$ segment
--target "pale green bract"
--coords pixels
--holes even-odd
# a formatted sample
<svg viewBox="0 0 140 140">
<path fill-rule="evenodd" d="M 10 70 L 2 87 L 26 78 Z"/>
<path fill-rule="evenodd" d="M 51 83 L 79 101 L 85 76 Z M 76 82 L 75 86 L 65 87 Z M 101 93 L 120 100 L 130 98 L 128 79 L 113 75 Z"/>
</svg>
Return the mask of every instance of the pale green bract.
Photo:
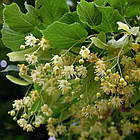
<svg viewBox="0 0 140 140">
<path fill-rule="evenodd" d="M 7 75 L 6 78 L 10 80 L 12 82 L 18 85 L 24 86 L 28 86 L 30 84 L 26 81 L 22 80 L 10 75 Z"/>
</svg>

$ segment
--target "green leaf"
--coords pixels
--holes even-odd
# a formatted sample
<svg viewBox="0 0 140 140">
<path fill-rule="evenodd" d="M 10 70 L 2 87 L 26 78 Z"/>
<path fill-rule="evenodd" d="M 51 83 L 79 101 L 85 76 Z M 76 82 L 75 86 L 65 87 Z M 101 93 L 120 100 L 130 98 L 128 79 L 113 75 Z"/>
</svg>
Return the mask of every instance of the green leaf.
<svg viewBox="0 0 140 140">
<path fill-rule="evenodd" d="M 140 14 L 140 7 L 139 9 L 140 5 L 140 1 L 138 0 L 107 0 L 110 5 L 111 3 L 111 5 L 114 9 L 118 9 L 118 10 L 121 14 L 122 15 L 128 18 L 130 18 Z"/>
<path fill-rule="evenodd" d="M 2 40 L 5 46 L 9 48 L 14 51 L 16 51 L 20 49 L 20 45 L 24 43 L 25 35 L 22 33 L 17 32 L 11 29 L 5 24 L 3 25 L 2 34 Z"/>
<path fill-rule="evenodd" d="M 65 15 L 61 17 L 59 21 L 60 22 L 68 24 L 71 24 L 76 22 L 81 23 L 81 22 L 78 15 L 77 16 L 77 12 L 69 12 L 65 14 L 63 14 Z"/>
<path fill-rule="evenodd" d="M 97 47 L 101 49 L 107 50 L 108 48 L 109 50 L 109 46 L 103 42 L 98 38 L 94 37 L 91 38 L 93 44 Z"/>
<path fill-rule="evenodd" d="M 34 13 L 33 11 L 33 7 L 32 9 L 30 5 L 29 7 L 26 3 L 26 9 L 28 6 L 28 12 L 25 14 L 23 14 L 20 10 L 20 9 L 16 3 L 13 3 L 9 5 L 5 5 L 3 16 L 4 16 L 4 21 L 8 26 L 8 27 L 17 32 L 23 33 L 27 33 L 33 31 L 38 22 L 37 21 L 33 13 Z"/>
<path fill-rule="evenodd" d="M 98 5 L 102 5 L 100 6 L 105 5 L 106 5 L 107 1 L 106 3 L 106 0 L 94 0 L 94 4 L 95 3 Z"/>
<path fill-rule="evenodd" d="M 81 21 L 84 23 L 85 23 L 91 27 L 89 28 L 96 29 L 98 31 L 102 31 L 106 33 L 108 32 L 112 32 L 117 31 L 117 27 L 116 22 L 118 21 L 122 21 L 122 18 L 118 11 L 119 10 L 115 10 L 108 6 L 109 7 L 98 6 L 94 3 L 93 2 L 91 3 L 84 1 L 86 0 L 80 0 L 82 1 L 78 4 L 77 11 Z"/>
<path fill-rule="evenodd" d="M 124 9 L 125 2 L 128 0 L 105 0 L 114 8 L 119 10 L 121 11 L 119 12 L 124 12 L 120 10 L 125 10 Z"/>
<path fill-rule="evenodd" d="M 5 48 L 5 47 L 3 43 L 1 37 L 0 39 L 0 60 L 5 60 L 3 59 L 7 60 L 6 54 L 9 52 L 9 49 Z"/>
<path fill-rule="evenodd" d="M 69 8 L 66 2 L 66 0 L 37 0 L 36 3 L 36 8 L 38 12 L 39 17 L 42 23 L 46 26 L 48 26 L 49 25 L 55 21 L 56 21 L 61 17 L 67 12 L 69 12 Z"/>
<path fill-rule="evenodd" d="M 39 21 L 37 17 L 36 11 L 32 6 L 25 3 L 25 8 L 27 9 L 27 13 L 25 14 L 22 13 L 19 8 L 17 4 L 14 3 L 10 5 L 5 5 L 4 11 L 3 13 L 4 19 L 4 23 L 2 31 L 2 40 L 5 46 L 9 48 L 14 51 L 20 50 L 20 45 L 24 43 L 25 39 L 26 33 L 29 33 L 34 31 L 37 30 L 37 26 L 39 23 Z"/>
<path fill-rule="evenodd" d="M 134 5 L 129 4 L 129 5 L 125 11 L 125 16 L 129 18 L 133 17 L 140 14 L 140 2 L 137 6 L 137 4 L 132 4 Z"/>
<path fill-rule="evenodd" d="M 55 22 L 49 26 L 43 33 L 44 34 L 44 38 L 45 38 L 50 41 L 50 46 L 54 48 L 57 48 L 66 49 L 75 45 L 83 42 L 88 34 L 86 30 L 84 28 L 83 29 L 79 23 L 70 24 L 70 25 L 63 23 L 57 22 Z"/>
<path fill-rule="evenodd" d="M 10 75 L 6 75 L 6 78 L 12 82 L 18 85 L 26 86 L 30 84 L 29 83 L 23 80 L 22 80 Z"/>
<path fill-rule="evenodd" d="M 96 30 L 106 32 L 104 33 L 118 31 L 117 29 L 117 25 L 116 23 L 117 21 L 121 21 L 123 20 L 121 15 L 119 14 L 118 10 L 114 10 L 110 7 L 100 7 L 99 9 L 102 14 L 102 20 L 101 24 L 95 27 Z"/>
<path fill-rule="evenodd" d="M 0 29 L 3 21 L 2 20 L 3 7 L 1 3 L 0 4 Z"/>
<path fill-rule="evenodd" d="M 37 26 L 40 22 L 38 18 L 37 12 L 35 8 L 31 5 L 28 5 L 26 1 L 25 3 L 25 7 L 27 11 L 26 15 L 28 20 L 32 20 L 31 21 L 34 26 Z"/>
<path fill-rule="evenodd" d="M 77 7 L 77 12 L 81 21 L 84 23 L 88 24 L 91 28 L 92 27 L 96 25 L 99 25 L 101 23 L 102 17 L 102 13 L 98 10 L 97 6 L 93 3 L 86 2 L 85 0 L 81 0 Z"/>
</svg>

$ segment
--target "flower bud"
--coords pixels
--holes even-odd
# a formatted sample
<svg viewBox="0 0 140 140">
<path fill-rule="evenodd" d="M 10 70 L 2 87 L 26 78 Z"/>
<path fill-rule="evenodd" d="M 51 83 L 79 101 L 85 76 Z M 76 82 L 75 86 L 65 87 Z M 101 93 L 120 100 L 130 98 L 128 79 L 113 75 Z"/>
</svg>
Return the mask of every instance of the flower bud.
<svg viewBox="0 0 140 140">
<path fill-rule="evenodd" d="M 83 58 L 82 60 L 81 58 L 79 61 L 80 64 L 83 64 L 84 62 Z"/>
<path fill-rule="evenodd" d="M 99 119 L 103 119 L 103 116 L 99 116 Z"/>
<path fill-rule="evenodd" d="M 126 80 L 125 82 L 124 80 L 123 86 L 126 86 L 127 84 Z"/>
<path fill-rule="evenodd" d="M 137 121 L 138 119 L 139 118 L 135 116 L 133 119 L 133 120 Z"/>
<path fill-rule="evenodd" d="M 26 49 L 25 48 L 25 45 L 21 45 L 20 48 L 22 50 Z"/>
<path fill-rule="evenodd" d="M 98 93 L 96 94 L 97 98 L 101 97 L 101 93 Z"/>
<path fill-rule="evenodd" d="M 107 69 L 106 73 L 107 72 L 109 75 L 111 73 L 111 69 Z"/>
<path fill-rule="evenodd" d="M 23 114 L 23 118 L 26 118 L 24 119 L 28 118 L 28 116 L 25 112 L 25 114 Z"/>
<path fill-rule="evenodd" d="M 125 82 L 124 78 L 120 78 L 120 83 L 124 83 Z"/>
<path fill-rule="evenodd" d="M 106 79 L 101 79 L 101 82 L 104 82 L 105 80 Z"/>
<path fill-rule="evenodd" d="M 125 77 L 125 80 L 129 80 L 129 76 L 127 74 Z"/>
<path fill-rule="evenodd" d="M 10 113 L 11 116 L 15 116 L 15 111 L 12 110 Z"/>
<path fill-rule="evenodd" d="M 139 44 L 135 43 L 132 43 L 132 49 L 136 52 L 137 52 L 139 48 Z"/>
<path fill-rule="evenodd" d="M 76 77 L 75 80 L 77 82 L 81 81 L 80 80 L 80 78 Z"/>
<path fill-rule="evenodd" d="M 50 64 L 48 63 L 46 63 L 44 67 L 45 69 L 49 69 L 50 68 Z"/>
<path fill-rule="evenodd" d="M 109 76 L 106 76 L 105 79 L 108 80 L 109 80 Z"/>
<path fill-rule="evenodd" d="M 96 76 L 94 79 L 95 81 L 99 81 L 99 77 Z"/>
<path fill-rule="evenodd" d="M 31 115 L 35 114 L 34 113 L 34 111 L 31 111 Z"/>
<path fill-rule="evenodd" d="M 17 117 L 14 117 L 13 120 L 16 121 L 17 119 Z"/>
<path fill-rule="evenodd" d="M 80 98 L 83 99 L 84 97 L 83 93 L 82 95 L 81 93 Z"/>
<path fill-rule="evenodd" d="M 76 93 L 73 91 L 72 92 L 72 96 L 75 96 Z"/>
</svg>

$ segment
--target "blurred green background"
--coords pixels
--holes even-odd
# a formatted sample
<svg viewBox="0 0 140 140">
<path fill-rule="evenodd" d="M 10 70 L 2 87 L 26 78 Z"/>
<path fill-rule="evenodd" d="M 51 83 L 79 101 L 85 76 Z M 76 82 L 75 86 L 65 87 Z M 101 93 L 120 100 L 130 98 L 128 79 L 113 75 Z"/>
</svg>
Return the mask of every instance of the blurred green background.
<svg viewBox="0 0 140 140">
<path fill-rule="evenodd" d="M 48 138 L 47 131 L 45 130 L 45 126 L 41 126 L 43 127 L 37 129 L 32 133 L 27 133 L 22 130 L 16 123 L 16 122 L 11 119 L 13 118 L 8 115 L 8 111 L 12 109 L 12 104 L 13 100 L 19 99 L 22 98 L 26 90 L 26 87 L 17 86 L 6 79 L 6 77 L 5 77 L 7 73 L 0 72 L 0 140 L 30 140 L 34 139 L 35 140 L 47 140 Z M 27 1 L 27 3 L 33 5 L 34 7 L 35 1 L 36 0 L 0 0 L 0 30 L 2 29 L 3 19 L 2 21 L 2 16 L 3 8 L 4 8 L 3 4 L 9 4 L 13 2 L 16 2 L 20 7 L 23 12 L 27 12 L 26 11 L 24 7 L 24 2 Z M 7 67 L 2 67 L 1 63 L 3 59 L 4 60 L 7 62 L 7 65 L 16 65 L 16 63 L 13 63 L 9 62 L 8 58 L 6 55 L 10 50 L 4 46 L 1 40 L 2 34 L 1 36 L 1 31 L 0 33 L 0 71 L 4 70 Z M 72 11 L 75 9 L 76 5 L 76 4 L 78 0 L 68 0 L 68 4 L 70 5 Z"/>
</svg>

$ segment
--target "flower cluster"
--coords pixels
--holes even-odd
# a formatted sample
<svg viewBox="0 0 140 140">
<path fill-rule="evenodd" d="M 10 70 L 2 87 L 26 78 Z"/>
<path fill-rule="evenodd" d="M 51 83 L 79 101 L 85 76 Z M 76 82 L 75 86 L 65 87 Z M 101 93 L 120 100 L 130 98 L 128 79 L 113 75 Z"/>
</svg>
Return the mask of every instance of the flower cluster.
<svg viewBox="0 0 140 140">
<path fill-rule="evenodd" d="M 131 29 L 124 24 L 118 22 L 119 28 L 125 30 L 125 35 L 133 38 L 133 42 L 127 41 L 123 43 L 126 45 L 121 45 L 121 47 L 116 46 L 116 42 L 118 46 L 122 38 L 115 42 L 115 40 L 111 41 L 109 39 L 114 36 L 109 37 L 108 41 L 108 46 L 111 49 L 106 50 L 104 54 L 100 53 L 97 49 L 93 49 L 98 45 L 97 41 L 94 45 L 94 40 L 89 37 L 93 42 L 87 41 L 84 43 L 91 42 L 86 46 L 79 47 L 79 51 L 75 52 L 68 50 L 64 50 L 55 54 L 52 54 L 51 58 L 40 60 L 39 56 L 42 51 L 49 51 L 49 43 L 45 38 L 37 39 L 31 34 L 25 37 L 25 45 L 20 45 L 21 49 L 25 49 L 25 46 L 34 47 L 34 51 L 27 54 L 25 54 L 25 60 L 28 64 L 18 64 L 19 72 L 19 76 L 34 86 L 30 86 L 34 89 L 28 89 L 26 96 L 19 100 L 15 100 L 13 104 L 13 109 L 8 113 L 17 121 L 18 125 L 28 132 L 32 132 L 35 128 L 45 123 L 50 139 L 59 138 L 63 135 L 67 138 L 72 135 L 80 140 L 96 139 L 97 140 L 103 139 L 104 140 L 123 140 L 127 136 L 131 135 L 131 134 L 140 132 L 140 125 L 138 124 L 140 115 L 139 108 L 139 99 L 140 65 L 140 53 L 139 42 L 135 40 L 136 36 L 131 30 Z M 131 49 L 125 49 L 128 45 Z M 111 48 L 114 44 L 115 48 Z M 124 43 L 129 42 L 129 45 Z"/>
<path fill-rule="evenodd" d="M 29 47 L 33 47 L 38 46 L 44 51 L 48 48 L 49 48 L 49 41 L 44 38 L 40 38 L 42 39 L 40 40 L 34 36 L 32 35 L 34 34 L 31 34 L 25 37 L 25 45 L 21 45 L 20 48 L 21 49 L 23 50 L 27 47 L 25 46 Z"/>
</svg>

